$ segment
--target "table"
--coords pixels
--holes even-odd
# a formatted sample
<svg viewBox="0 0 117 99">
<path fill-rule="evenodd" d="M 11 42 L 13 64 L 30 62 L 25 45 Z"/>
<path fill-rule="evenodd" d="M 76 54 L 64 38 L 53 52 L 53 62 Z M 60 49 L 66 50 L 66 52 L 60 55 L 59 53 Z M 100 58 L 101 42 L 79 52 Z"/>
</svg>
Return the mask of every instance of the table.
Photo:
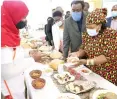
<svg viewBox="0 0 117 99">
<path fill-rule="evenodd" d="M 29 72 L 32 70 L 37 69 L 42 70 L 47 67 L 47 66 L 37 63 L 35 63 L 33 69 L 32 67 L 26 71 L 25 72 L 25 78 L 27 87 L 28 97 L 29 95 L 28 99 L 55 99 L 58 97 L 55 97 L 61 93 L 59 91 L 53 82 L 51 78 L 51 77 L 43 75 L 42 76 L 45 80 L 46 78 L 46 83 L 45 87 L 41 90 L 36 90 L 32 87 L 31 83 L 31 79 L 29 75 Z M 95 81 L 97 84 L 96 88 L 97 87 L 98 87 L 114 91 L 115 92 L 117 92 L 117 86 L 116 86 L 103 78 L 100 76 L 94 73 L 93 73 L 89 75 L 83 75 L 84 77 L 90 81 Z M 86 68 L 85 66 L 81 66 L 78 68 L 76 69 L 82 68 Z"/>
</svg>

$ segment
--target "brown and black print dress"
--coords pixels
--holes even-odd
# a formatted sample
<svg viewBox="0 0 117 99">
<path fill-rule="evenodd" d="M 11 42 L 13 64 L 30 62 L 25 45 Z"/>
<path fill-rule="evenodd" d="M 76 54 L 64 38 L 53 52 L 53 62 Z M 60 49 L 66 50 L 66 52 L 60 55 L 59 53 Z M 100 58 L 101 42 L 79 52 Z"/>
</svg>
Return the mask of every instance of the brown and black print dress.
<svg viewBox="0 0 117 99">
<path fill-rule="evenodd" d="M 87 54 L 89 59 L 96 57 L 100 55 L 105 55 L 107 58 L 108 60 L 109 61 L 103 64 L 91 66 L 88 66 L 88 68 L 89 68 L 94 72 L 98 74 L 106 79 L 111 82 L 115 84 L 116 86 L 117 84 L 117 31 L 115 31 L 109 28 L 107 28 L 103 33 L 98 35 L 94 37 L 89 36 L 87 33 L 84 33 L 83 36 L 83 45 L 82 43 L 81 49 L 84 49 L 85 50 Z"/>
</svg>

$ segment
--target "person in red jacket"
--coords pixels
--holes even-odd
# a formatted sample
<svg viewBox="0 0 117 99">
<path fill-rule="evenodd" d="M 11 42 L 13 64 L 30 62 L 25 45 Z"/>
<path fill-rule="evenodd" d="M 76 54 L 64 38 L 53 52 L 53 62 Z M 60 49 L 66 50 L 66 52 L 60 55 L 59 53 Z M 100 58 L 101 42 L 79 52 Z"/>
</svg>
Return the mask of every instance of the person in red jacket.
<svg viewBox="0 0 117 99">
<path fill-rule="evenodd" d="M 1 8 L 1 54 L 1 73 L 2 77 L 1 77 L 4 84 L 2 84 L 2 92 L 3 95 L 6 96 L 6 99 L 25 99 L 24 90 L 25 90 L 24 83 L 24 76 L 23 76 L 21 71 L 23 71 L 22 69 L 20 72 L 21 67 L 19 66 L 18 68 L 16 60 L 17 61 L 21 61 L 22 63 L 21 59 L 23 59 L 23 55 L 22 50 L 20 46 L 20 40 L 19 29 L 21 29 L 25 27 L 27 23 L 26 17 L 27 17 L 29 11 L 25 3 L 19 0 L 4 0 L 2 5 Z M 7 77 L 11 75 L 11 73 L 14 73 L 14 76 L 12 77 Z M 11 95 L 11 98 L 10 98 L 7 96 L 5 95 Z M 6 89 L 3 88 L 5 85 Z M 4 92 L 8 92 L 8 94 L 6 93 Z M 17 74 L 16 72 L 17 70 Z"/>
</svg>

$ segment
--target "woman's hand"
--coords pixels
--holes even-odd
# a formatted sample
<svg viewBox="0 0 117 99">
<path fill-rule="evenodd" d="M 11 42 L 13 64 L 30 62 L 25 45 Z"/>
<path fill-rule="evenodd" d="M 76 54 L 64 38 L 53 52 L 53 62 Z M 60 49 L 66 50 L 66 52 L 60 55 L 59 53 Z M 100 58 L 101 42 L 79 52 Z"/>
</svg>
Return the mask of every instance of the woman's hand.
<svg viewBox="0 0 117 99">
<path fill-rule="evenodd" d="M 68 63 L 72 63 L 78 61 L 80 59 L 77 57 L 68 57 L 67 60 Z"/>
<path fill-rule="evenodd" d="M 83 59 L 82 59 L 76 62 L 77 67 L 78 66 L 81 65 L 86 65 L 87 64 L 87 60 Z"/>
<path fill-rule="evenodd" d="M 70 61 L 69 62 L 73 63 L 75 67 L 81 65 L 87 64 L 87 60 L 83 59 L 79 60 L 77 59 L 73 59 Z"/>
<path fill-rule="evenodd" d="M 78 53 L 76 52 L 72 52 L 74 53 L 71 53 L 67 56 L 70 57 L 78 57 Z"/>
</svg>

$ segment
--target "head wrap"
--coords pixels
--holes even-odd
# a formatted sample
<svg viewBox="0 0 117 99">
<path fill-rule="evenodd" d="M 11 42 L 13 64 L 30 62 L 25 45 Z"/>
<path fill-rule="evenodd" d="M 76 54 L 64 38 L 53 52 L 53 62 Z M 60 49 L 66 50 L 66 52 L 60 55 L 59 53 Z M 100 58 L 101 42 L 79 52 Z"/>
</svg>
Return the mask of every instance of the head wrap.
<svg viewBox="0 0 117 99">
<path fill-rule="evenodd" d="M 106 23 L 107 9 L 106 8 L 102 8 L 102 9 L 97 8 L 97 9 L 90 13 L 87 17 L 86 23 L 89 24 L 95 24 Z"/>
<path fill-rule="evenodd" d="M 15 47 L 20 45 L 20 42 L 19 29 L 16 28 L 16 24 L 19 22 L 27 16 L 29 11 L 28 8 L 25 3 L 20 0 L 4 0 L 2 5 L 1 8 L 1 46 L 4 47 L 6 46 L 11 47 Z"/>
</svg>

